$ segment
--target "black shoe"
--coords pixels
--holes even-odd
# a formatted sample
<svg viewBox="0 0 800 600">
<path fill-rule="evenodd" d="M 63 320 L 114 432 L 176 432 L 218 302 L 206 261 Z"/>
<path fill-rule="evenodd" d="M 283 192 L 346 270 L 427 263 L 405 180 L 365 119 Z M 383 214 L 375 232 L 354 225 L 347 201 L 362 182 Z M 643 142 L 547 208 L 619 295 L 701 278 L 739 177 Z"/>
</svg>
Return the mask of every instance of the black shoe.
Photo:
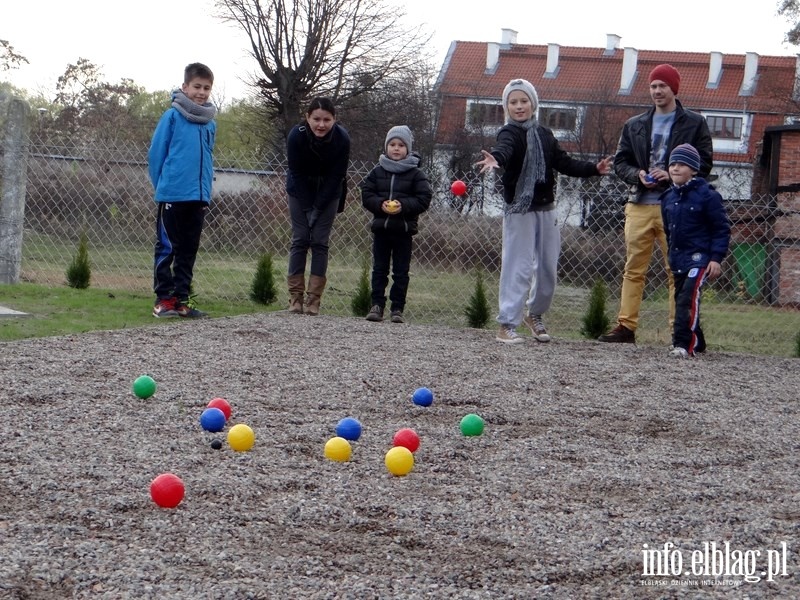
<svg viewBox="0 0 800 600">
<path fill-rule="evenodd" d="M 367 321 L 375 322 L 379 322 L 383 321 L 384 307 L 377 305 L 373 305 L 369 313 L 365 316 Z"/>
<path fill-rule="evenodd" d="M 392 310 L 391 313 L 391 322 L 394 323 L 404 323 L 405 321 L 403 316 L 403 312 L 400 310 Z"/>
<path fill-rule="evenodd" d="M 628 329 L 620 324 L 619 323 L 616 327 L 607 333 L 598 337 L 597 340 L 602 342 L 621 343 L 635 343 L 635 332 Z"/>
<path fill-rule="evenodd" d="M 178 316 L 184 318 L 203 318 L 207 316 L 207 313 L 201 311 L 194 307 L 192 301 L 188 300 L 178 300 L 175 309 Z"/>
</svg>

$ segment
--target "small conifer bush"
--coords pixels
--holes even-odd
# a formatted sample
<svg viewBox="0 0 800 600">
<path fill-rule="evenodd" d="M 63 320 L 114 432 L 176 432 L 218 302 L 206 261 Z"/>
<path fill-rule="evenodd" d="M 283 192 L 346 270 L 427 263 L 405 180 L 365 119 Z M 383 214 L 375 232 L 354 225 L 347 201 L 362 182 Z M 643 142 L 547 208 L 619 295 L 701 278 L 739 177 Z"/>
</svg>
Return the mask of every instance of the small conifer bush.
<svg viewBox="0 0 800 600">
<path fill-rule="evenodd" d="M 91 267 L 88 252 L 88 242 L 86 234 L 82 233 L 80 237 L 78 248 L 76 253 L 67 269 L 66 276 L 68 286 L 77 289 L 86 289 L 90 286 L 91 272 Z"/>
<path fill-rule="evenodd" d="M 265 305 L 273 303 L 277 298 L 273 268 L 272 254 L 263 254 L 259 259 L 250 292 L 250 299 L 254 302 Z"/>
<path fill-rule="evenodd" d="M 610 325 L 610 320 L 606 313 L 606 303 L 608 295 L 608 291 L 605 282 L 601 279 L 596 279 L 591 289 L 587 310 L 583 318 L 581 333 L 588 339 L 595 339 L 607 331 Z"/>
<path fill-rule="evenodd" d="M 481 329 L 485 327 L 490 318 L 490 310 L 486 296 L 482 272 L 479 269 L 476 274 L 475 288 L 464 311 L 469 326 L 473 328 Z"/>
<path fill-rule="evenodd" d="M 351 302 L 351 306 L 352 314 L 357 317 L 365 317 L 371 308 L 371 288 L 369 276 L 370 266 L 369 259 L 364 259 L 362 266 L 362 270 L 356 290 Z"/>
</svg>

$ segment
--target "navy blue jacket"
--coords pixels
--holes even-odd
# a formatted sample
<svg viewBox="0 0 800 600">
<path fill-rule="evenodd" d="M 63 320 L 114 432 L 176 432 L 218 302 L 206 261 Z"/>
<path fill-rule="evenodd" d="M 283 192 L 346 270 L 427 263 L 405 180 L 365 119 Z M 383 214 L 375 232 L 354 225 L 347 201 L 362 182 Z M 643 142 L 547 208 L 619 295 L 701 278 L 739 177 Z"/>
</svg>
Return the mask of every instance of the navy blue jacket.
<svg viewBox="0 0 800 600">
<path fill-rule="evenodd" d="M 672 186 L 661 195 L 661 208 L 668 244 L 668 258 L 671 270 L 679 275 L 695 267 L 706 267 L 710 261 L 721 263 L 728 251 L 731 228 L 721 195 L 702 178 L 696 177 L 680 187 Z"/>
<path fill-rule="evenodd" d="M 377 164 L 361 183 L 362 205 L 374 215 L 371 230 L 376 233 L 381 231 L 402 232 L 412 235 L 418 233 L 418 216 L 429 208 L 432 196 L 432 189 L 425 173 L 416 166 L 402 173 L 391 173 Z M 401 213 L 390 215 L 380 209 L 384 200 L 395 199 L 401 202 Z"/>
<path fill-rule="evenodd" d="M 555 193 L 556 179 L 553 170 L 569 176 L 578 177 L 588 177 L 600 175 L 595 163 L 572 158 L 569 154 L 560 148 L 557 140 L 551 130 L 541 125 L 537 125 L 547 171 L 545 182 L 537 182 L 534 189 L 534 195 L 530 210 L 549 210 L 555 207 Z M 527 131 L 514 125 L 506 125 L 497 132 L 496 143 L 490 152 L 504 170 L 501 179 L 503 186 L 504 201 L 509 204 L 513 203 L 517 182 L 520 176 L 527 148 Z"/>
<path fill-rule="evenodd" d="M 316 138 L 306 123 L 292 127 L 287 137 L 287 159 L 288 167 L 286 185 L 287 193 L 310 207 L 322 208 L 332 202 L 339 203 L 342 193 L 342 183 L 346 179 L 350 150 L 350 137 L 345 128 L 336 123 L 328 134 L 323 138 Z"/>
</svg>

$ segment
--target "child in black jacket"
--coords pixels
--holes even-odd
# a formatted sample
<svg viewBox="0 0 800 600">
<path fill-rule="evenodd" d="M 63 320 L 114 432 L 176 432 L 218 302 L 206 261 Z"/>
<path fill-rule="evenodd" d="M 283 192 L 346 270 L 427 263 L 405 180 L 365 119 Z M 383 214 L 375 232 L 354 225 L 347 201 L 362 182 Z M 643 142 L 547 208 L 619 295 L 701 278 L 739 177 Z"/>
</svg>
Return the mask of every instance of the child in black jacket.
<svg viewBox="0 0 800 600">
<path fill-rule="evenodd" d="M 386 136 L 384 151 L 376 165 L 361 184 L 363 206 L 374 215 L 371 227 L 373 234 L 373 262 L 371 282 L 372 308 L 366 317 L 367 321 L 382 322 L 387 298 L 385 294 L 391 262 L 393 284 L 389 295 L 392 323 L 404 323 L 403 315 L 410 277 L 409 272 L 412 250 L 412 236 L 418 232 L 418 216 L 429 208 L 432 195 L 432 189 L 424 172 L 418 168 L 419 156 L 412 153 L 413 134 L 406 125 L 392 127 Z"/>
</svg>

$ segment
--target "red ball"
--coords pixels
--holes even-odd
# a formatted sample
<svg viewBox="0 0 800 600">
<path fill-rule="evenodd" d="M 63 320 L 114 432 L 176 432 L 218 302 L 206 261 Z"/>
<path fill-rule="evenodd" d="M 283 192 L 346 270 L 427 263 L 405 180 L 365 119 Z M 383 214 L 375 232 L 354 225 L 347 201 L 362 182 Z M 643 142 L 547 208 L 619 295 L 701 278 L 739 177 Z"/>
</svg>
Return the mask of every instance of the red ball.
<svg viewBox="0 0 800 600">
<path fill-rule="evenodd" d="M 181 479 L 172 473 L 165 473 L 158 476 L 151 482 L 150 489 L 150 494 L 153 501 L 159 506 L 163 508 L 175 508 L 183 499 L 185 492 L 185 488 Z"/>
<path fill-rule="evenodd" d="M 420 443 L 420 439 L 417 433 L 412 428 L 402 428 L 396 432 L 393 438 L 393 446 L 401 446 L 406 448 L 413 453 L 419 448 Z"/>
<path fill-rule="evenodd" d="M 457 180 L 452 183 L 451 188 L 452 193 L 457 196 L 461 196 L 465 194 L 467 190 L 467 186 L 462 180 Z"/>
<path fill-rule="evenodd" d="M 230 420 L 231 415 L 232 411 L 231 406 L 229 402 L 223 398 L 214 398 L 208 403 L 207 408 L 217 408 L 221 410 L 225 416 L 226 421 Z"/>
</svg>

